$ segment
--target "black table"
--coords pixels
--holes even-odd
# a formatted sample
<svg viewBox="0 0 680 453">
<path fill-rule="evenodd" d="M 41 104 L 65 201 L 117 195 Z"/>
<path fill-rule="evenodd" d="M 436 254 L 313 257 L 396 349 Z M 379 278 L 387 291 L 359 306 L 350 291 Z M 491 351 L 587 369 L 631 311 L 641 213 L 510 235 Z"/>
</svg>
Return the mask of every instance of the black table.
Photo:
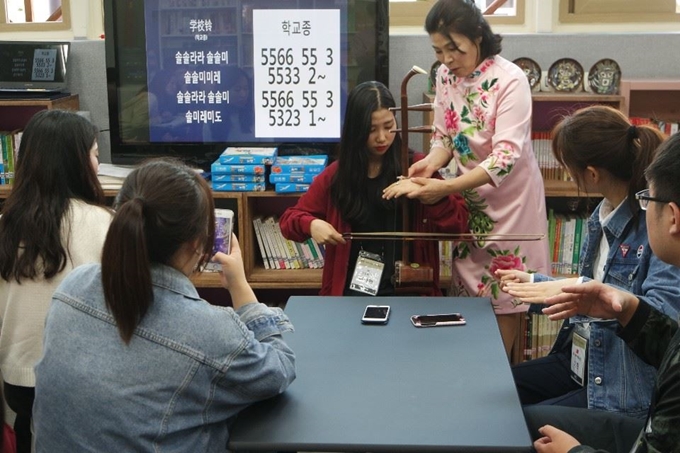
<svg viewBox="0 0 680 453">
<path fill-rule="evenodd" d="M 229 448 L 236 451 L 253 450 L 364 452 L 527 452 L 531 443 L 491 304 L 488 298 L 444 298 L 398 297 L 393 298 L 296 296 L 289 300 L 285 309 L 297 331 L 286 335 L 286 339 L 297 355 L 297 379 L 284 394 L 250 407 L 240 415 L 231 431 Z M 461 312 L 468 322 L 463 326 L 416 328 L 410 322 L 411 314 Z M 390 304 L 392 311 L 388 325 L 362 325 L 360 320 L 366 304 Z"/>
</svg>

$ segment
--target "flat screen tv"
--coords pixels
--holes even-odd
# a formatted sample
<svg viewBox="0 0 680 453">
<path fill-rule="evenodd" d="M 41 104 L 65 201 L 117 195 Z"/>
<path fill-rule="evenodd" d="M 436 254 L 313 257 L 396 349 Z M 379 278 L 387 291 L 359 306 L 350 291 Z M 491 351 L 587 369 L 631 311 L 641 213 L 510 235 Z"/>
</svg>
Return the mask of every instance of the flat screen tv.
<svg viewBox="0 0 680 453">
<path fill-rule="evenodd" d="M 67 63 L 70 43 L 66 42 L 38 42 L 0 41 L 0 92 L 11 92 L 21 94 L 25 94 L 33 92 L 61 92 L 66 90 L 67 84 Z"/>
<path fill-rule="evenodd" d="M 133 164 L 152 156 L 175 156 L 206 169 L 226 146 L 280 146 L 280 152 L 332 153 L 339 140 L 347 93 L 358 83 L 368 80 L 388 81 L 388 0 L 104 0 L 107 74 L 111 135 L 111 155 L 113 164 Z"/>
</svg>

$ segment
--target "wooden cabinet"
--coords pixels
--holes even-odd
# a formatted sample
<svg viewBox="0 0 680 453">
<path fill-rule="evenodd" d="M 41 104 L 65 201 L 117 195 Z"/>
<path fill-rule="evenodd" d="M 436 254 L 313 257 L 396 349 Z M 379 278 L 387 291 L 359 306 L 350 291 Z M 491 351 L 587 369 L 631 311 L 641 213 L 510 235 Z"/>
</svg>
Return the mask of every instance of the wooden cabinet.
<svg viewBox="0 0 680 453">
<path fill-rule="evenodd" d="M 26 98 L 0 99 L 0 130 L 13 130 L 23 128 L 33 115 L 39 111 L 44 110 L 59 109 L 76 111 L 79 110 L 79 98 L 77 94 L 63 95 L 40 98 Z"/>
<path fill-rule="evenodd" d="M 661 121 L 680 122 L 680 80 L 655 79 L 640 79 L 638 80 L 622 80 L 620 88 L 621 94 L 624 99 L 624 103 L 621 110 L 629 117 L 640 117 L 653 119 L 657 121 Z"/>
</svg>

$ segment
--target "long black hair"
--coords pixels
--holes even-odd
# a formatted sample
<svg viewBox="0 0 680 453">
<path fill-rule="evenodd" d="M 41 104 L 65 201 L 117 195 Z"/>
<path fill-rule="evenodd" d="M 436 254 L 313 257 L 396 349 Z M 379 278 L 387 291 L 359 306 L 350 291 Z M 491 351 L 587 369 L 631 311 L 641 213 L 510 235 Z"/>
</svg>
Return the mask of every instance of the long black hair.
<svg viewBox="0 0 680 453">
<path fill-rule="evenodd" d="M 369 154 L 367 144 L 372 124 L 372 114 L 379 110 L 396 106 L 393 96 L 384 84 L 374 81 L 368 81 L 358 85 L 349 93 L 338 156 L 338 169 L 331 184 L 331 198 L 345 220 L 350 223 L 359 219 L 365 219 L 370 208 L 369 199 L 382 199 L 381 189 L 374 194 L 367 194 Z M 401 173 L 400 155 L 401 141 L 400 135 L 397 133 L 392 144 L 383 157 L 379 178 L 385 183 L 380 186 L 386 187 L 395 180 Z M 387 206 L 394 206 L 394 200 L 386 200 L 382 202 Z"/>
<path fill-rule="evenodd" d="M 25 127 L 17 156 L 14 185 L 5 203 L 0 221 L 0 275 L 5 281 L 53 277 L 64 269 L 68 258 L 68 244 L 62 243 L 62 228 L 66 227 L 63 222 L 69 209 L 71 199 L 78 199 L 90 204 L 104 206 L 104 194 L 90 159 L 90 151 L 95 142 L 98 132 L 96 127 L 86 119 L 72 112 L 60 110 L 44 110 L 34 115 Z"/>
<path fill-rule="evenodd" d="M 209 259 L 214 240 L 215 223 L 213 199 L 209 185 L 194 171 L 177 160 L 150 160 L 131 172 L 125 180 L 114 204 L 116 212 L 107 234 L 102 255 L 102 281 L 106 303 L 114 318 L 121 337 L 128 344 L 137 326 L 153 302 L 151 274 L 151 264 L 156 263 L 169 265 L 178 250 L 186 243 L 197 240 L 202 257 L 200 264 L 205 264 Z"/>
</svg>

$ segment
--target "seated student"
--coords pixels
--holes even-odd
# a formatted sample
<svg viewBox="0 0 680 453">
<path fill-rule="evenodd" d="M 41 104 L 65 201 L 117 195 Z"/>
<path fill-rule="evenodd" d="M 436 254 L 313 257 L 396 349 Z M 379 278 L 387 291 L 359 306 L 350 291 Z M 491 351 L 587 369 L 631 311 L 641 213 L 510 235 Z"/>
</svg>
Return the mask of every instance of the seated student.
<svg viewBox="0 0 680 453">
<path fill-rule="evenodd" d="M 45 328 L 44 354 L 36 367 L 36 398 L 34 409 L 36 451 L 50 453 L 85 451 L 112 452 L 154 451 L 225 452 L 229 433 L 228 421 L 249 404 L 282 393 L 295 378 L 294 355 L 280 335 L 293 327 L 281 310 L 259 303 L 245 278 L 240 247 L 233 234 L 231 255 L 217 253 L 214 258 L 222 265 L 221 282 L 229 290 L 234 309 L 214 306 L 201 299 L 189 278 L 210 258 L 215 232 L 214 204 L 209 186 L 196 172 L 176 161 L 151 161 L 134 170 L 124 181 L 115 203 L 117 210 L 106 238 L 101 263 L 76 268 L 54 293 Z"/>
<path fill-rule="evenodd" d="M 53 292 L 68 273 L 75 267 L 86 263 L 99 262 L 105 237 L 112 215 L 105 205 L 104 193 L 97 178 L 98 161 L 97 128 L 86 119 L 74 113 L 61 110 L 45 110 L 35 114 L 26 125 L 18 151 L 14 185 L 4 205 L 0 219 L 0 366 L 4 383 L 4 395 L 9 407 L 17 414 L 14 423 L 18 453 L 31 452 L 31 419 L 35 382 L 34 366 L 42 354 L 45 319 Z"/>
<path fill-rule="evenodd" d="M 539 437 L 533 445 L 539 453 L 586 453 L 602 447 L 594 445 L 590 447 L 579 443 L 589 444 L 592 437 L 610 437 L 608 444 L 616 446 L 615 452 L 662 452 L 667 453 L 680 451 L 680 349 L 680 332 L 676 315 L 666 315 L 656 308 L 648 296 L 639 296 L 596 281 L 583 284 L 563 287 L 561 294 L 547 298 L 544 303 L 551 305 L 542 311 L 554 320 L 566 319 L 578 314 L 605 319 L 616 319 L 618 326 L 617 336 L 624 340 L 635 354 L 657 369 L 651 405 L 645 422 L 637 421 L 640 429 L 638 438 L 632 444 L 621 441 L 628 433 L 631 418 L 624 415 L 583 409 L 567 408 L 562 417 L 556 414 L 557 407 L 532 406 L 524 410 L 530 430 Z M 641 207 L 648 211 L 646 219 L 650 245 L 659 259 L 680 267 L 680 162 L 680 134 L 675 133 L 659 150 L 658 155 L 645 174 L 649 183 L 649 190 L 642 190 L 637 196 Z M 545 409 L 550 409 L 553 417 L 544 417 Z M 680 283 L 676 280 L 668 283 L 676 286 Z M 638 385 L 634 381 L 628 385 Z"/>
<path fill-rule="evenodd" d="M 308 192 L 303 195 L 295 206 L 286 210 L 280 219 L 282 233 L 288 240 L 303 241 L 311 237 L 317 242 L 327 246 L 320 295 L 367 295 L 350 288 L 358 259 L 382 262 L 384 266 L 377 291 L 378 296 L 394 295 L 395 289 L 392 280 L 395 269 L 395 261 L 401 259 L 402 241 L 362 240 L 346 241 L 341 234 L 350 232 L 405 231 L 461 233 L 468 231 L 468 210 L 461 195 L 449 195 L 430 205 L 411 201 L 412 224 L 402 225 L 401 200 L 383 200 L 381 192 L 407 170 L 401 168 L 400 159 L 401 139 L 393 130 L 397 127 L 394 113 L 388 109 L 395 106 L 395 101 L 387 87 L 378 82 L 371 81 L 359 84 L 349 93 L 338 159 L 330 165 L 313 182 Z M 432 266 L 434 278 L 430 285 L 429 294 L 441 295 L 439 287 L 439 262 L 437 241 L 420 241 L 413 245 L 413 261 Z M 407 185 L 414 184 L 405 178 L 400 184 Z"/>
<path fill-rule="evenodd" d="M 646 187 L 643 172 L 653 158 L 656 149 L 664 137 L 659 131 L 649 126 L 632 126 L 626 117 L 616 109 L 604 106 L 590 106 L 578 111 L 562 120 L 553 131 L 553 150 L 556 157 L 575 179 L 580 189 L 590 193 L 601 193 L 604 198 L 589 218 L 587 234 L 580 258 L 580 275 L 585 279 L 594 279 L 646 297 L 650 304 L 664 313 L 674 315 L 680 308 L 680 287 L 672 282 L 680 281 L 680 268 L 663 262 L 653 254 L 648 242 L 645 211 L 641 210 L 633 195 Z M 515 365 L 512 371 L 522 404 L 550 404 L 621 412 L 634 417 L 645 418 L 649 405 L 656 370 L 631 352 L 616 335 L 617 324 L 611 320 L 603 320 L 590 317 L 575 317 L 565 322 L 548 356 Z M 522 282 L 502 286 L 505 291 L 525 302 L 541 302 L 547 297 L 559 293 L 562 286 L 575 283 L 577 279 L 557 280 L 544 275 L 498 270 L 502 282 Z"/>
</svg>

